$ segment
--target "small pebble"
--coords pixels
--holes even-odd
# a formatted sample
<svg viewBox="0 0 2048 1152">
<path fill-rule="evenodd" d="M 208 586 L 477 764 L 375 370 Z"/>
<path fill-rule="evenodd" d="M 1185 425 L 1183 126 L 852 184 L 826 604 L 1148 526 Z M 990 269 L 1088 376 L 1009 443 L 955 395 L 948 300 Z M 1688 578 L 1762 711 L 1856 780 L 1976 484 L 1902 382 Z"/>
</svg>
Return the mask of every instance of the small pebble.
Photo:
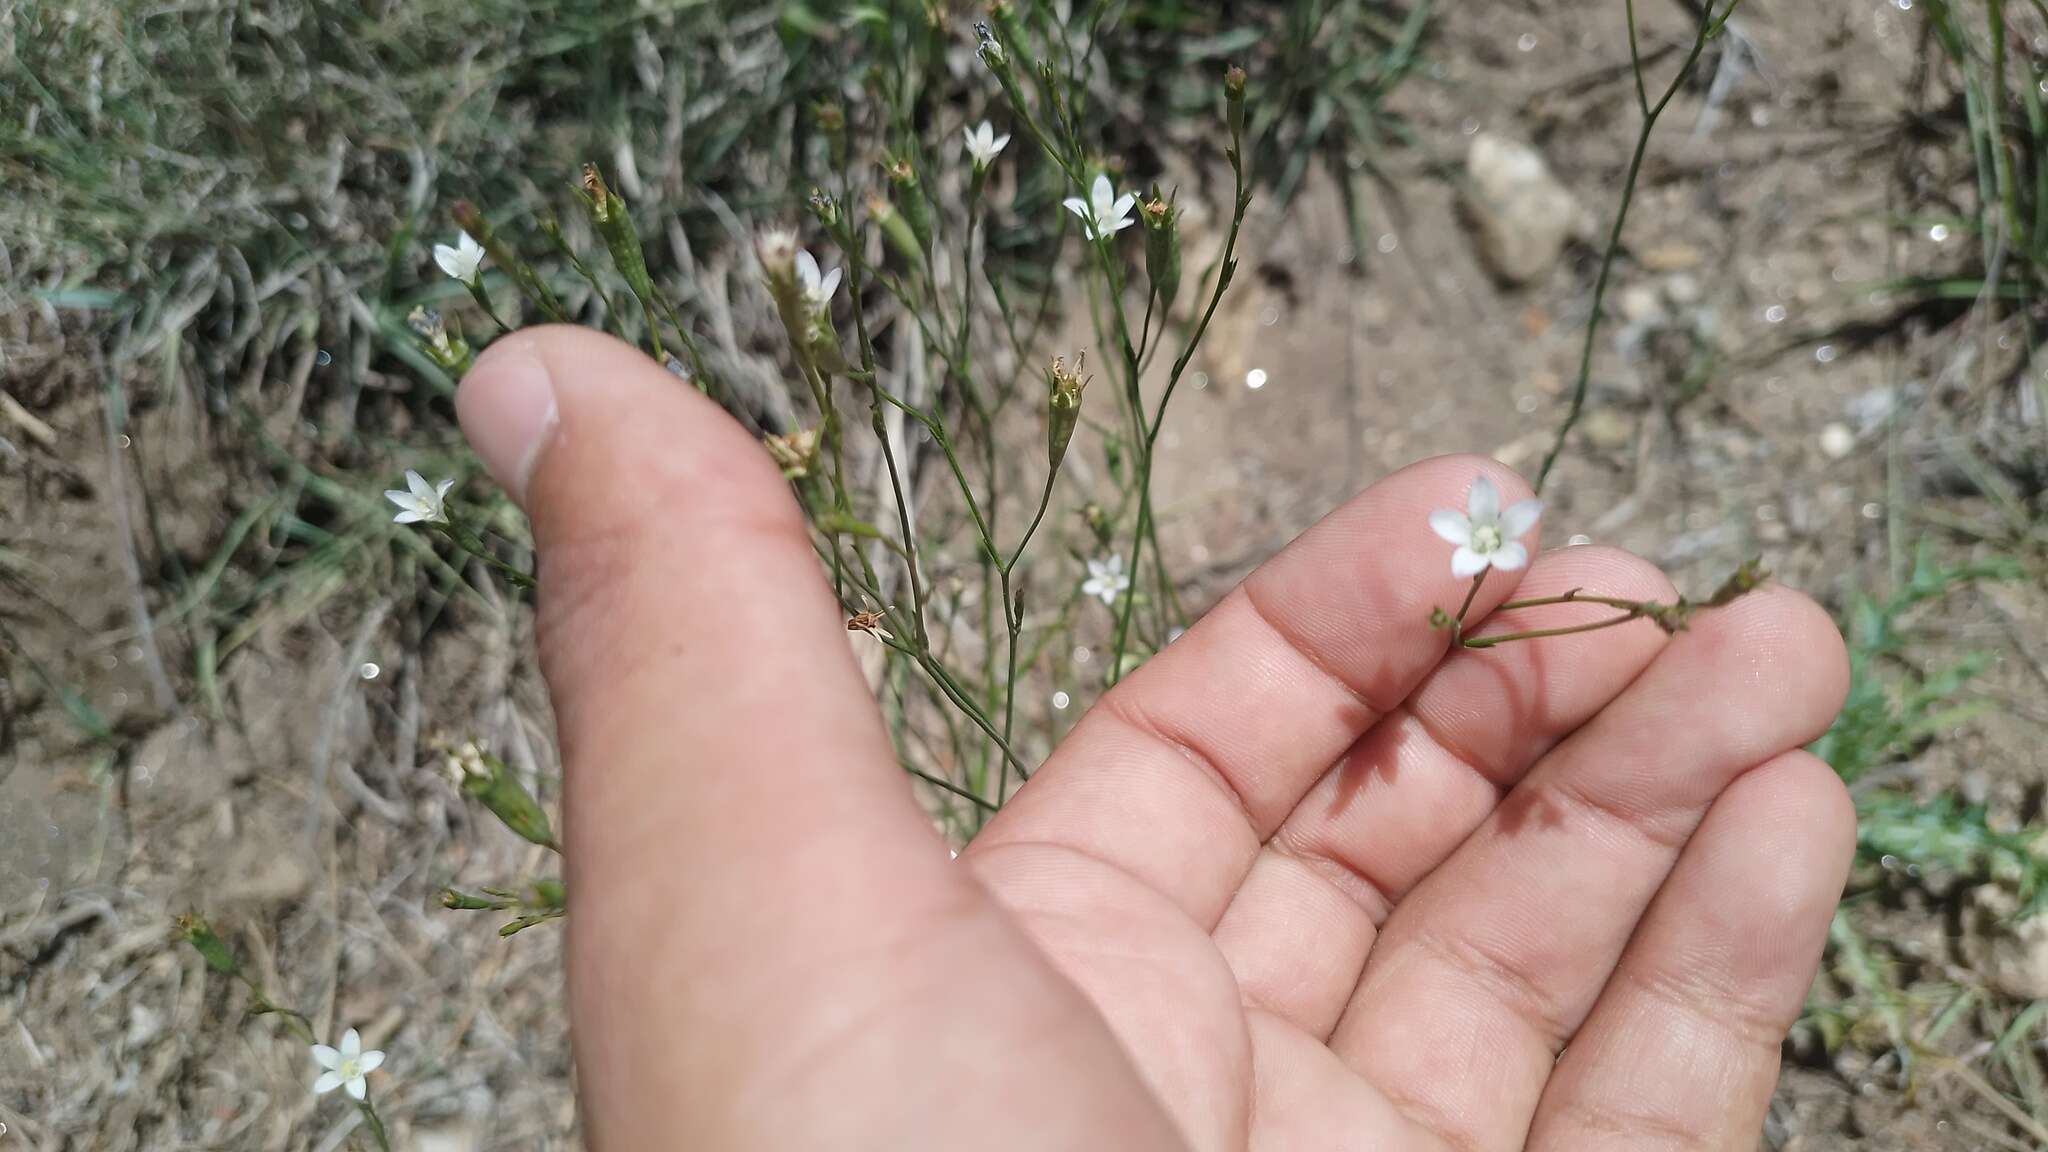
<svg viewBox="0 0 2048 1152">
<path fill-rule="evenodd" d="M 1844 424 L 1836 422 L 1827 425 L 1820 431 L 1818 440 L 1820 449 L 1824 455 L 1831 459 L 1843 459 L 1852 453 L 1855 447 L 1856 439 L 1854 433 Z"/>
</svg>

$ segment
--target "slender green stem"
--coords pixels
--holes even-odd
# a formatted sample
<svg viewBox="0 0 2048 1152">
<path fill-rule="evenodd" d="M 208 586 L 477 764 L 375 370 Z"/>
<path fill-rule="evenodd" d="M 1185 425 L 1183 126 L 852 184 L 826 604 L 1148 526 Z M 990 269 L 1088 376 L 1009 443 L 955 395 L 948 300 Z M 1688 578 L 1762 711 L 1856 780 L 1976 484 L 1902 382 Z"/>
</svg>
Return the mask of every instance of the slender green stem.
<svg viewBox="0 0 2048 1152">
<path fill-rule="evenodd" d="M 998 805 L 991 803 L 986 799 L 941 777 L 906 763 L 902 765 L 907 773 L 948 793 L 972 803 L 980 810 L 990 812 L 997 810 Z"/>
<path fill-rule="evenodd" d="M 381 1152 L 391 1152 L 391 1146 L 384 1126 L 373 1105 L 367 1098 L 355 1102 L 377 1145 Z"/>
<path fill-rule="evenodd" d="M 611 296 L 597 276 L 577 254 L 560 231 L 559 226 L 544 220 L 541 230 L 550 241 L 558 255 L 564 258 L 573 270 L 588 283 L 603 308 L 606 328 L 623 337 L 624 330 Z"/>
<path fill-rule="evenodd" d="M 1049 506 L 1057 475 L 1057 471 L 1049 471 L 1048 476 L 1035 512 L 1022 537 L 1007 562 L 1001 565 L 1005 572 L 1013 570 L 1021 559 L 1023 553 L 1042 522 Z"/>
<path fill-rule="evenodd" d="M 1639 44 L 1633 0 L 1625 0 L 1626 19 L 1635 91 L 1637 95 L 1639 110 L 1644 117 L 1648 117 L 1650 112 Z"/>
<path fill-rule="evenodd" d="M 1563 594 L 1510 601 L 1500 605 L 1496 611 L 1508 611 L 1541 606 L 1574 603 L 1587 603 L 1633 611 L 1641 615 L 1651 616 L 1675 606 L 1646 601 L 1635 601 L 1600 595 L 1586 594 L 1576 588 Z"/>
<path fill-rule="evenodd" d="M 469 293 L 482 310 L 495 324 L 500 335 L 511 332 L 510 326 L 499 316 L 483 286 L 482 278 L 479 274 L 464 282 Z"/>
<path fill-rule="evenodd" d="M 1049 469 L 1047 479 L 1034 514 L 1010 559 L 999 567 L 1003 609 L 1007 635 L 1007 665 L 1003 691 L 1002 728 L 1004 741 L 1012 739 L 1018 660 L 1018 641 L 1023 623 L 1022 611 L 1015 603 L 1011 582 L 1012 573 L 1027 546 L 1043 520 L 1050 503 L 1057 475 L 1057 469 Z M 1009 765 L 1006 760 L 1000 776 L 996 802 L 999 807 L 1007 796 L 1009 781 Z"/>
<path fill-rule="evenodd" d="M 1612 223 L 1598 271 L 1581 349 L 1580 361 L 1568 410 L 1540 467 L 1533 488 L 1540 494 L 1570 435 L 1582 415 L 1589 385 L 1597 334 L 1605 296 L 1652 132 L 1663 111 L 1690 77 L 1709 38 L 1723 26 L 1741 0 L 1733 2 L 1717 21 L 1710 0 L 1701 7 L 1698 29 L 1690 49 L 1671 82 L 1655 104 L 1646 108 L 1626 173 L 1621 198 Z M 1637 79 L 1641 83 L 1642 63 L 1636 47 L 1631 3 L 1631 52 Z"/>
<path fill-rule="evenodd" d="M 1007 739 L 1000 734 L 985 711 L 975 703 L 971 695 L 932 653 L 926 640 L 919 638 L 912 644 L 894 636 L 885 637 L 875 632 L 877 639 L 890 649 L 908 657 L 918 665 L 949 700 L 992 740 L 1024 779 L 1029 779 L 1029 770 L 1011 748 Z M 863 556 L 863 567 L 867 569 L 865 581 L 849 572 L 848 577 L 859 590 L 878 603 L 882 601 L 871 567 L 867 566 Z M 889 613 L 900 609 L 883 609 L 885 619 L 890 619 Z"/>
<path fill-rule="evenodd" d="M 881 448 L 895 503 L 901 539 L 906 549 L 905 560 L 913 595 L 912 617 L 913 633 L 921 648 L 930 648 L 925 619 L 926 596 L 918 558 L 914 531 L 910 522 L 909 505 L 901 474 L 881 413 L 880 388 L 875 388 L 876 399 L 872 407 L 872 424 Z"/>
<path fill-rule="evenodd" d="M 1578 625 L 1501 634 L 1482 637 L 1460 638 L 1460 642 L 1465 648 L 1478 649 L 1490 648 L 1508 642 L 1576 634 L 1598 630 L 1645 618 L 1641 612 L 1629 611 L 1618 616 Z"/>
<path fill-rule="evenodd" d="M 1462 625 L 1472 605 L 1475 601 L 1477 593 L 1485 579 L 1490 568 L 1482 570 L 1475 575 L 1464 600 L 1454 618 L 1457 625 Z"/>
<path fill-rule="evenodd" d="M 1142 438 L 1138 458 L 1138 513 L 1131 547 L 1129 569 L 1133 590 L 1137 588 L 1144 541 L 1151 535 L 1152 507 L 1150 485 L 1153 452 L 1169 403 L 1233 276 L 1235 265 L 1234 251 L 1249 202 L 1244 186 L 1245 178 L 1241 140 L 1234 137 L 1231 152 L 1235 187 L 1234 210 L 1225 245 L 1217 267 L 1216 282 L 1201 317 L 1176 358 L 1151 421 L 1147 424 L 1141 408 L 1137 417 Z M 1107 674 L 1111 684 L 1120 678 L 1128 641 L 1129 623 L 1135 595 L 1126 598 L 1118 617 L 1111 665 Z M 1131 366 L 1135 394 L 1136 360 Z M 1115 309 L 1120 321 L 1122 313 L 1119 299 Z"/>
<path fill-rule="evenodd" d="M 959 708 L 996 744 L 1006 758 L 1006 763 L 1014 767 L 1022 779 L 1029 780 L 1029 770 L 986 716 L 946 669 L 925 651 L 892 638 L 882 641 L 885 645 L 915 661 L 928 675 L 953 704 Z"/>
<path fill-rule="evenodd" d="M 962 493 L 984 554 L 992 559 L 998 556 L 989 525 L 984 518 L 973 493 L 971 485 L 957 456 L 943 424 L 930 414 L 883 389 L 877 384 L 874 389 L 884 401 L 907 414 L 924 426 L 939 446 Z"/>
<path fill-rule="evenodd" d="M 478 533 L 467 526 L 451 519 L 432 524 L 462 551 L 502 574 L 515 588 L 532 589 L 536 584 L 533 576 L 496 556 L 485 544 Z"/>
</svg>

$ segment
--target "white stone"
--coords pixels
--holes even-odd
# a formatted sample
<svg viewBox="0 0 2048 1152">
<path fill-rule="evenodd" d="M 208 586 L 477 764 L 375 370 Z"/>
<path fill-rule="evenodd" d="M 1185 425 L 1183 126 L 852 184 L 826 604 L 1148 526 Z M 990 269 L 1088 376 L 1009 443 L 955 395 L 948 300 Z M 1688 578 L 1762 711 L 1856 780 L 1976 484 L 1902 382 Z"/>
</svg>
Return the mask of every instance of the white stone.
<svg viewBox="0 0 2048 1152">
<path fill-rule="evenodd" d="M 1522 285 L 1541 278 L 1555 265 L 1578 223 L 1580 208 L 1575 198 L 1552 174 L 1542 156 L 1527 145 L 1488 132 L 1473 138 L 1467 157 L 1468 179 L 1465 200 L 1468 215 L 1477 232 L 1480 253 L 1494 273 L 1505 282 Z"/>
</svg>

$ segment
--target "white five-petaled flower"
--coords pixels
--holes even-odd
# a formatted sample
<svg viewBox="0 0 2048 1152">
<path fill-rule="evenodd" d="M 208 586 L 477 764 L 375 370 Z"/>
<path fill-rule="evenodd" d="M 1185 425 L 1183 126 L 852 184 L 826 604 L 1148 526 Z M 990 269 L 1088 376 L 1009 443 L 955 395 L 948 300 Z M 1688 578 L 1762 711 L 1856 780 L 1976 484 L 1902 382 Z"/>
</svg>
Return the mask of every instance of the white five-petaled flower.
<svg viewBox="0 0 2048 1152">
<path fill-rule="evenodd" d="M 1458 577 L 1474 577 L 1490 567 L 1510 572 L 1526 566 L 1530 555 L 1519 539 L 1536 526 L 1544 505 L 1539 499 L 1525 499 L 1501 508 L 1499 489 L 1483 475 L 1476 479 L 1468 496 L 1466 512 L 1442 508 L 1429 513 L 1428 524 L 1442 539 L 1457 546 L 1452 557 L 1452 573 Z"/>
<path fill-rule="evenodd" d="M 837 268 L 822 272 L 814 256 L 807 250 L 798 250 L 795 256 L 795 264 L 806 305 L 816 312 L 822 312 L 828 307 L 841 278 L 841 270 Z"/>
<path fill-rule="evenodd" d="M 1110 236 L 1138 222 L 1130 215 L 1136 203 L 1136 197 L 1128 192 L 1119 197 L 1115 193 L 1112 183 L 1106 174 L 1098 174 L 1090 190 L 1090 199 L 1085 201 L 1078 197 L 1069 197 L 1062 204 L 1083 221 L 1084 229 L 1091 238 Z"/>
<path fill-rule="evenodd" d="M 461 233 L 456 246 L 436 245 L 433 251 L 434 261 L 447 276 L 466 284 L 472 284 L 476 282 L 485 253 L 483 247 L 465 231 Z"/>
<path fill-rule="evenodd" d="M 1104 559 L 1090 558 L 1087 562 L 1088 576 L 1081 587 L 1083 594 L 1096 597 L 1106 605 L 1113 605 L 1118 595 L 1130 587 L 1129 577 L 1125 574 L 1123 558 L 1119 555 L 1112 555 Z"/>
<path fill-rule="evenodd" d="M 975 127 L 963 127 L 966 149 L 975 169 L 984 170 L 990 167 L 999 153 L 1004 149 L 1010 139 L 1009 134 L 996 135 L 989 121 L 985 120 Z"/>
<path fill-rule="evenodd" d="M 447 522 L 445 496 L 455 483 L 451 477 L 430 485 L 418 472 L 408 469 L 405 475 L 409 490 L 386 490 L 384 496 L 401 510 L 394 517 L 394 522 L 401 524 L 420 522 Z"/>
<path fill-rule="evenodd" d="M 381 1066 L 386 1056 L 379 1050 L 363 1051 L 358 1030 L 351 1028 L 344 1033 L 339 1049 L 318 1043 L 311 1046 L 311 1053 L 315 1061 L 324 1069 L 313 1083 L 312 1090 L 316 1095 L 326 1093 L 343 1086 L 348 1095 L 357 1101 L 365 1100 L 367 1091 L 365 1075 Z"/>
</svg>

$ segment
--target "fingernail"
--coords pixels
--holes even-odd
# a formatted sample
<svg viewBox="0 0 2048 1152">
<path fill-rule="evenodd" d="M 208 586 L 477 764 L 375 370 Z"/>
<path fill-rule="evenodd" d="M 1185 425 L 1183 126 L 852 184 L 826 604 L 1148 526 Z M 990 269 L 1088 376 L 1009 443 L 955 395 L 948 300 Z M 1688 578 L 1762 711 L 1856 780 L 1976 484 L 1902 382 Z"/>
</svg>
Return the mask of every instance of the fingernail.
<svg viewBox="0 0 2048 1152">
<path fill-rule="evenodd" d="M 507 338 L 485 352 L 460 385 L 456 399 L 457 414 L 464 434 L 494 479 L 517 500 L 523 502 L 529 478 L 559 421 L 552 375 L 529 341 Z"/>
</svg>

